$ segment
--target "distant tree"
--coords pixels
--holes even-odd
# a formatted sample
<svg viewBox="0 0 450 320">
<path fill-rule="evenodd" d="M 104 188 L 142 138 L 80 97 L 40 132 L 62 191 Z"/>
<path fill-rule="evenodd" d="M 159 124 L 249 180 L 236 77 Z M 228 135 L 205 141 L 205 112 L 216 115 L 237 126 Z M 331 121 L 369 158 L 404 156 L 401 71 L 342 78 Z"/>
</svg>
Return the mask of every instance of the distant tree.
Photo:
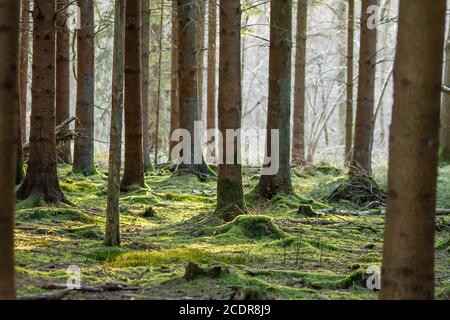
<svg viewBox="0 0 450 320">
<path fill-rule="evenodd" d="M 300 166 L 305 164 L 305 125 L 306 81 L 306 54 L 307 32 L 307 11 L 308 5 L 307 0 L 298 0 L 296 47 L 295 70 L 294 103 L 293 131 L 292 164 L 295 166 Z"/>
<path fill-rule="evenodd" d="M 450 95 L 446 94 L 443 98 L 443 102 L 441 110 L 442 114 L 441 121 L 441 131 L 440 135 L 441 139 L 440 146 L 440 157 L 442 161 L 446 163 L 450 163 Z M 450 87 L 450 24 L 449 27 L 447 41 L 445 51 L 445 57 L 444 82 L 447 87 Z"/>
<path fill-rule="evenodd" d="M 70 32 L 68 26 L 68 16 L 67 9 L 70 3 L 69 0 L 57 0 L 57 35 L 56 46 L 57 50 L 56 57 L 56 124 L 58 125 L 62 123 L 70 117 Z M 70 141 L 62 141 L 57 147 L 57 153 L 58 161 L 65 163 L 69 163 L 72 161 L 70 145 Z M 69 130 L 68 126 L 64 129 Z"/>
<path fill-rule="evenodd" d="M 143 135 L 142 100 L 141 69 L 141 32 L 140 28 L 141 24 L 141 11 L 140 0 L 127 1 L 126 6 L 126 23 L 125 48 L 125 162 L 124 175 L 121 182 L 121 186 L 123 190 L 129 190 L 138 187 L 145 187 L 144 174 L 143 151 Z"/>
<path fill-rule="evenodd" d="M 345 132 L 345 163 L 350 164 L 352 157 L 353 128 L 353 110 L 354 72 L 354 35 L 355 13 L 355 0 L 348 0 L 348 14 L 347 37 L 347 79 L 346 102 Z"/>
<path fill-rule="evenodd" d="M 158 31 L 158 52 L 157 75 L 156 104 L 156 113 L 155 136 L 155 148 L 154 163 L 157 164 L 159 155 L 159 140 L 160 122 L 161 108 L 162 74 L 162 56 L 163 50 L 164 17 L 164 0 L 160 0 L 160 13 Z"/>
<path fill-rule="evenodd" d="M 179 89 L 179 109 L 180 114 L 179 123 L 180 128 L 188 131 L 192 138 L 190 142 L 191 147 L 191 151 L 190 155 L 182 155 L 186 158 L 190 158 L 190 163 L 183 162 L 179 164 L 178 169 L 192 172 L 198 174 L 209 174 L 209 169 L 205 162 L 200 163 L 195 163 L 195 153 L 194 138 L 197 134 L 194 129 L 195 122 L 199 120 L 198 94 L 197 87 L 197 76 L 198 72 L 197 63 L 197 29 L 198 13 L 197 0 L 177 0 L 178 6 L 178 27 L 179 63 L 178 67 Z"/>
<path fill-rule="evenodd" d="M 227 129 L 238 130 L 241 128 L 242 101 L 241 94 L 241 60 L 240 56 L 241 44 L 241 5 L 240 0 L 221 0 L 220 5 L 220 44 L 219 89 L 218 109 L 219 121 L 219 129 L 222 134 L 222 140 L 223 146 L 219 152 L 224 164 L 219 164 L 218 170 L 217 203 L 216 212 L 227 221 L 231 221 L 238 215 L 246 211 L 243 192 L 242 173 L 242 168 L 240 163 L 241 145 L 241 139 L 240 135 L 234 136 L 232 141 L 229 141 L 227 134 Z M 233 152 L 233 163 L 228 163 L 229 151 Z M 228 145 L 234 146 L 230 151 Z"/>
<path fill-rule="evenodd" d="M 216 90 L 216 75 L 217 49 L 216 45 L 217 21 L 217 7 L 216 0 L 209 0 L 208 17 L 208 57 L 207 80 L 207 124 L 207 129 L 217 129 L 217 123 L 216 106 L 217 102 L 216 97 L 217 97 Z M 208 141 L 208 145 L 214 143 L 213 141 Z M 213 152 L 215 153 L 215 149 Z"/>
<path fill-rule="evenodd" d="M 262 175 L 257 188 L 258 193 L 265 198 L 270 199 L 278 193 L 292 193 L 290 162 L 291 140 L 291 68 L 292 36 L 292 1 L 284 0 L 273 0 L 271 3 L 270 36 L 269 77 L 269 96 L 268 107 L 266 155 L 279 160 L 279 170 L 277 174 L 271 175 Z M 273 155 L 270 147 L 272 143 L 271 130 L 278 130 L 279 134 L 279 141 L 276 141 L 279 147 L 279 155 Z"/>
<path fill-rule="evenodd" d="M 150 71 L 149 73 L 150 63 L 150 0 L 141 0 L 141 42 L 142 48 L 141 52 L 142 60 L 141 62 L 142 66 L 142 107 L 143 129 L 143 153 L 144 169 L 147 170 L 151 168 L 150 151 L 150 123 L 149 125 L 150 117 L 150 103 L 149 99 L 150 81 Z"/>
<path fill-rule="evenodd" d="M 394 74 L 394 103 L 391 129 L 386 221 L 383 258 L 382 281 L 380 299 L 433 299 L 435 286 L 434 275 L 434 245 L 437 173 L 439 132 L 439 117 L 441 102 L 442 67 L 445 31 L 446 0 L 436 0 L 431 2 L 415 0 L 400 0 L 398 40 Z"/>
<path fill-rule="evenodd" d="M 375 85 L 377 49 L 377 30 L 376 26 L 372 26 L 370 20 L 374 13 L 370 11 L 372 6 L 378 6 L 379 0 L 362 0 L 361 9 L 361 25 L 360 48 L 359 74 L 358 93 L 353 152 L 353 156 L 350 173 L 354 175 L 364 174 L 371 175 L 372 171 L 371 161 L 373 138 L 373 126 Z"/>
<path fill-rule="evenodd" d="M 172 1 L 172 8 L 171 17 L 172 21 L 171 36 L 171 90 L 170 122 L 170 135 L 177 129 L 179 128 L 179 90 L 178 67 L 179 60 L 178 53 L 178 19 L 177 15 L 178 9 L 178 1 Z M 177 142 L 175 141 L 169 141 L 169 160 L 173 161 L 177 159 L 171 159 L 172 150 L 176 146 Z"/>
<path fill-rule="evenodd" d="M 92 0 L 78 0 L 77 2 L 80 9 L 81 17 L 81 27 L 77 32 L 77 96 L 76 113 L 77 121 L 76 130 L 80 137 L 75 138 L 74 149 L 74 171 L 82 174 L 86 176 L 92 175 L 96 173 L 94 161 L 94 121 L 95 99 L 95 44 L 94 5 Z"/>
<path fill-rule="evenodd" d="M 19 91 L 17 85 L 18 81 L 19 33 L 20 1 L 0 0 L 0 82 L 0 176 L 0 258 L 0 300 L 16 299 L 15 286 L 14 240 L 14 225 L 15 205 L 14 188 L 16 177 L 16 160 L 17 148 L 21 147 L 19 140 L 19 121 L 17 109 L 19 105 Z"/>
<path fill-rule="evenodd" d="M 33 14 L 33 65 L 32 88 L 32 109 L 30 131 L 29 156 L 26 176 L 17 193 L 18 199 L 23 200 L 29 197 L 36 203 L 40 200 L 50 203 L 57 203 L 65 200 L 59 184 L 57 173 L 55 124 L 55 87 L 56 39 L 56 3 L 52 0 L 35 0 Z"/>
<path fill-rule="evenodd" d="M 206 16 L 206 5 L 207 1 L 203 0 L 197 0 L 198 15 L 197 24 L 197 66 L 198 70 L 197 75 L 198 104 L 199 112 L 199 120 L 202 121 L 203 113 L 203 94 L 204 74 L 205 38 Z"/>
<path fill-rule="evenodd" d="M 108 182 L 107 211 L 105 242 L 105 246 L 120 246 L 120 211 L 119 207 L 120 185 L 121 154 L 123 113 L 124 105 L 124 77 L 125 55 L 125 20 L 126 0 L 115 0 L 114 40 L 112 91 L 112 102 L 110 140 L 109 165 Z"/>
</svg>

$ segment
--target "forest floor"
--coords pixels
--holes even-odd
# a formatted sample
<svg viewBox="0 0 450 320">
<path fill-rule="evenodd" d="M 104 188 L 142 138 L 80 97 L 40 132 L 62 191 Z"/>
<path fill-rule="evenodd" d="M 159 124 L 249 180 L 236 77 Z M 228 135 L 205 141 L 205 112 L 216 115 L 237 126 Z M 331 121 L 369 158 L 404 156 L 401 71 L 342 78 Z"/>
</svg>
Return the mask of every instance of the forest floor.
<svg viewBox="0 0 450 320">
<path fill-rule="evenodd" d="M 384 216 L 377 210 L 365 216 L 338 215 L 329 213 L 300 214 L 298 209 L 300 204 L 310 204 L 316 212 L 328 205 L 342 209 L 361 210 L 348 204 L 324 204 L 324 197 L 347 177 L 342 171 L 326 165 L 293 173 L 293 183 L 297 196 L 279 197 L 269 202 L 258 202 L 250 191 L 258 181 L 258 169 L 246 169 L 244 178 L 249 214 L 224 226 L 215 219 L 216 182 L 213 178 L 201 183 L 196 176 L 186 174 L 173 176 L 169 171 L 150 172 L 145 179 L 149 188 L 121 196 L 121 222 L 122 248 L 106 248 L 102 243 L 105 222 L 107 178 L 103 169 L 95 176 L 86 178 L 73 174 L 68 166 L 61 165 L 59 171 L 62 189 L 75 207 L 43 207 L 23 209 L 18 205 L 16 217 L 16 247 L 18 294 L 26 298 L 106 299 L 376 299 L 377 293 L 366 288 L 366 280 L 372 274 L 367 270 L 372 266 L 381 266 Z M 437 222 L 436 259 L 436 294 L 439 299 L 450 299 L 450 216 L 441 216 Z M 450 166 L 440 169 L 438 207 L 450 208 Z M 81 269 L 81 290 L 61 291 L 69 276 L 67 268 L 74 265 Z M 183 277 L 188 262 L 197 263 L 203 270 L 188 280 Z M 385 178 L 381 176 L 379 180 L 382 186 Z"/>
</svg>

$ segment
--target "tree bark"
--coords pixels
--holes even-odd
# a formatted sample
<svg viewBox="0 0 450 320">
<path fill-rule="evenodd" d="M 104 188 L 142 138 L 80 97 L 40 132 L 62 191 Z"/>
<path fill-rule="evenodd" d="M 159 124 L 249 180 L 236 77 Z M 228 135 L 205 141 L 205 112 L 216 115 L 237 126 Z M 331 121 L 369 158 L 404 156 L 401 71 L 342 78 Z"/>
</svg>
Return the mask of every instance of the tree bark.
<svg viewBox="0 0 450 320">
<path fill-rule="evenodd" d="M 182 155 L 190 159 L 189 164 L 183 161 L 179 164 L 178 169 L 203 174 L 208 174 L 209 170 L 207 165 L 202 159 L 201 164 L 195 162 L 195 147 L 194 138 L 199 134 L 195 132 L 195 122 L 199 120 L 199 115 L 197 83 L 198 72 L 197 63 L 197 33 L 198 9 L 196 0 L 177 0 L 178 5 L 179 57 L 179 67 L 178 71 L 179 83 L 179 104 L 180 118 L 179 120 L 180 128 L 188 131 L 192 138 L 190 142 L 191 148 L 190 155 Z M 201 137 L 196 137 L 201 146 Z"/>
<path fill-rule="evenodd" d="M 81 136 L 75 139 L 74 148 L 74 171 L 82 174 L 86 176 L 92 175 L 96 173 L 94 161 L 94 126 L 95 92 L 95 63 L 94 6 L 93 1 L 87 0 L 78 0 L 78 4 L 81 14 L 81 29 L 77 31 L 77 93 L 76 116 L 77 118 L 76 131 Z"/>
<path fill-rule="evenodd" d="M 230 221 L 246 210 L 243 192 L 242 175 L 242 168 L 240 163 L 241 153 L 241 139 L 240 134 L 230 141 L 226 131 L 229 129 L 236 130 L 240 130 L 241 126 L 242 101 L 241 94 L 241 63 L 240 59 L 241 39 L 241 5 L 240 0 L 221 0 L 220 5 L 220 40 L 219 95 L 218 104 L 219 126 L 223 139 L 223 146 L 219 152 L 223 160 L 223 164 L 219 164 L 218 171 L 218 180 L 217 205 L 216 212 L 226 221 Z M 226 161 L 232 156 L 233 164 Z M 232 155 L 227 153 L 231 151 Z"/>
<path fill-rule="evenodd" d="M 197 76 L 198 104 L 199 114 L 199 121 L 202 121 L 203 115 L 203 94 L 204 72 L 204 58 L 205 42 L 206 4 L 206 0 L 197 0 L 198 11 L 197 28 L 197 69 L 198 67 Z"/>
<path fill-rule="evenodd" d="M 143 129 L 143 153 L 144 169 L 147 170 L 151 168 L 150 151 L 150 110 L 149 98 L 150 82 L 150 72 L 149 74 L 150 63 L 150 0 L 141 0 L 141 40 L 142 50 L 141 54 L 142 58 L 142 107 Z"/>
<path fill-rule="evenodd" d="M 113 62 L 112 95 L 111 129 L 110 134 L 109 170 L 108 179 L 107 217 L 106 222 L 105 246 L 120 246 L 120 210 L 119 206 L 120 186 L 121 153 L 122 135 L 122 127 L 124 103 L 124 81 L 125 49 L 125 20 L 126 0 L 115 0 L 115 7 L 114 45 Z"/>
<path fill-rule="evenodd" d="M 29 197 L 38 198 L 50 203 L 57 203 L 65 200 L 59 185 L 57 173 L 55 124 L 55 90 L 56 38 L 56 2 L 51 0 L 35 0 L 33 14 L 33 38 L 33 65 L 32 88 L 32 109 L 30 131 L 29 155 L 27 175 L 17 193 L 17 198 L 23 200 Z"/>
<path fill-rule="evenodd" d="M 445 163 L 450 163 L 450 94 L 444 94 L 443 97 L 441 124 L 440 139 L 441 139 L 440 146 L 440 159 Z M 448 36 L 445 51 L 445 63 L 444 84 L 448 87 L 450 87 L 450 24 L 449 26 Z"/>
<path fill-rule="evenodd" d="M 369 7 L 378 5 L 379 0 L 362 0 L 361 13 L 361 29 L 360 52 L 358 93 L 354 142 L 353 157 L 350 174 L 354 175 L 363 174 L 371 175 L 372 171 L 371 164 L 373 137 L 373 119 L 374 111 L 375 79 L 377 51 L 377 28 L 369 28 L 368 23 L 370 16 L 368 12 Z"/>
<path fill-rule="evenodd" d="M 29 29 L 31 25 L 30 13 L 31 9 L 31 0 L 21 0 L 21 23 L 20 46 L 20 59 L 19 64 L 20 72 L 19 79 L 20 83 L 19 88 L 20 112 L 20 118 L 21 134 L 22 144 L 26 144 L 26 128 L 27 118 L 26 118 L 28 95 L 28 77 L 29 59 L 30 31 Z"/>
<path fill-rule="evenodd" d="M 0 300 L 11 300 L 16 298 L 15 287 L 14 237 L 15 198 L 14 193 L 17 149 L 21 147 L 18 134 L 20 130 L 19 119 L 17 110 L 19 105 L 19 98 L 18 77 L 19 37 L 20 1 L 0 0 L 0 41 L 2 45 L 0 49 L 0 128 L 1 132 L 0 137 L 0 219 Z"/>
<path fill-rule="evenodd" d="M 295 76 L 294 99 L 293 136 L 292 164 L 295 166 L 301 166 L 305 164 L 305 105 L 306 99 L 305 95 L 306 89 L 306 54 L 307 32 L 307 9 L 308 7 L 307 0 L 298 0 L 297 26 L 296 45 Z"/>
<path fill-rule="evenodd" d="M 171 114 L 170 123 L 170 136 L 177 129 L 179 128 L 179 89 L 178 66 L 179 59 L 178 52 L 178 16 L 177 18 L 178 6 L 177 1 L 172 1 L 172 31 L 171 66 L 171 105 L 170 116 Z M 169 161 L 175 161 L 178 159 L 172 159 L 172 151 L 177 143 L 170 139 L 169 146 Z"/>
<path fill-rule="evenodd" d="M 398 41 L 394 75 L 394 104 L 391 131 L 386 221 L 382 276 L 381 299 L 434 299 L 434 251 L 435 215 L 440 111 L 443 51 L 444 47 L 446 0 L 439 0 L 428 2 L 416 0 L 400 0 Z"/>
<path fill-rule="evenodd" d="M 345 163 L 346 165 L 350 164 L 352 157 L 353 128 L 353 110 L 354 72 L 354 35 L 355 13 L 355 0 L 348 0 L 348 9 L 347 52 L 347 72 L 346 109 L 345 132 Z"/>
<path fill-rule="evenodd" d="M 216 0 L 209 0 L 208 39 L 208 59 L 207 82 L 207 129 L 212 130 L 217 128 L 216 111 L 216 60 L 217 50 L 216 46 L 217 20 L 217 7 Z M 214 144 L 214 147 L 212 154 L 213 158 L 214 158 L 216 151 L 216 145 L 215 141 L 209 140 L 207 145 Z M 213 161 L 213 159 L 208 160 L 206 161 Z M 240 51 L 238 54 L 240 55 Z M 240 83 L 240 77 L 239 80 Z"/>
<path fill-rule="evenodd" d="M 155 150 L 154 163 L 158 165 L 159 147 L 159 134 L 160 120 L 161 98 L 162 74 L 162 66 L 161 68 L 162 60 L 162 54 L 163 50 L 162 45 L 163 36 L 164 28 L 163 30 L 164 16 L 164 0 L 161 0 L 160 5 L 160 21 L 158 29 L 159 29 L 158 48 L 159 52 L 158 53 L 158 71 L 157 78 L 156 109 L 156 113 L 155 136 Z"/>
<path fill-rule="evenodd" d="M 291 140 L 291 68 L 292 36 L 292 1 L 288 0 L 273 0 L 271 4 L 269 75 L 269 91 L 266 150 L 266 155 L 278 159 L 279 167 L 278 173 L 270 175 L 262 175 L 256 189 L 262 198 L 270 199 L 278 193 L 292 193 L 290 162 Z M 274 141 L 279 147 L 279 155 L 273 154 L 271 147 L 272 141 L 271 130 L 278 130 L 279 134 L 279 141 Z"/>
<path fill-rule="evenodd" d="M 69 0 L 57 0 L 57 39 L 56 45 L 57 49 L 56 58 L 56 124 L 59 125 L 70 117 L 70 32 L 68 26 L 68 17 L 67 8 L 69 4 Z M 62 141 L 57 146 L 57 153 L 58 161 L 64 163 L 69 163 L 72 161 L 71 156 L 70 141 Z M 68 125 L 65 129 L 69 130 Z"/>
<path fill-rule="evenodd" d="M 125 168 L 121 186 L 124 191 L 139 187 L 145 187 L 144 176 L 143 149 L 143 129 L 142 106 L 141 63 L 141 32 L 140 27 L 141 21 L 140 0 L 127 1 L 126 8 L 126 24 L 125 47 Z"/>
</svg>

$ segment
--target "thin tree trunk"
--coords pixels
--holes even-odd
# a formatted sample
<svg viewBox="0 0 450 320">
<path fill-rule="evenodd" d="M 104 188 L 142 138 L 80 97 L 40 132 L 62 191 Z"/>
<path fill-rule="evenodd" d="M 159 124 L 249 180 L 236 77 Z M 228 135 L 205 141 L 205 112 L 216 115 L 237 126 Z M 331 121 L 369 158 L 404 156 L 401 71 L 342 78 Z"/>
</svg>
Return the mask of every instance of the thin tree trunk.
<svg viewBox="0 0 450 320">
<path fill-rule="evenodd" d="M 155 137 L 155 152 L 154 163 L 158 165 L 159 145 L 159 136 L 160 118 L 161 96 L 162 74 L 162 66 L 161 68 L 162 60 L 162 49 L 163 51 L 162 44 L 163 36 L 164 0 L 161 0 L 159 32 L 158 46 L 159 50 L 158 55 L 158 74 L 157 78 L 156 111 Z"/>
<path fill-rule="evenodd" d="M 298 0 L 297 26 L 296 45 L 295 76 L 294 99 L 293 136 L 292 165 L 297 166 L 301 166 L 305 164 L 305 105 L 306 99 L 305 95 L 306 91 L 306 54 L 307 32 L 307 9 L 308 7 L 307 0 Z"/>
<path fill-rule="evenodd" d="M 442 107 L 441 112 L 442 112 L 440 138 L 441 136 L 440 149 L 440 157 L 442 161 L 446 163 L 450 163 L 450 95 L 444 94 Z M 444 84 L 448 87 L 450 87 L 450 23 L 449 28 L 447 41 L 445 51 L 445 65 Z"/>
<path fill-rule="evenodd" d="M 442 62 L 444 45 L 446 0 L 436 0 L 432 2 L 400 0 L 398 41 L 394 75 L 394 98 L 393 117 L 391 129 L 386 221 L 382 275 L 380 299 L 433 299 L 435 286 L 434 275 L 434 252 L 435 214 L 439 135 L 439 118 L 441 103 Z"/>
<path fill-rule="evenodd" d="M 339 86 L 339 92 L 340 88 L 346 86 L 347 54 L 346 32 L 347 22 L 347 9 L 346 11 L 348 0 L 339 0 L 337 12 L 338 25 L 339 31 L 338 45 L 339 63 L 339 70 L 337 76 L 337 83 Z M 338 106 L 338 130 L 339 136 L 338 140 L 339 146 L 345 146 L 345 132 L 346 106 L 346 102 L 345 98 L 341 99 Z"/>
<path fill-rule="evenodd" d="M 199 121 L 202 121 L 203 115 L 203 94 L 204 72 L 204 53 L 205 41 L 206 5 L 206 0 L 197 0 L 198 11 L 197 28 L 197 69 L 198 67 L 197 76 L 198 104 L 199 114 Z"/>
<path fill-rule="evenodd" d="M 262 175 L 258 185 L 257 189 L 261 197 L 270 199 L 278 193 L 292 193 L 290 161 L 291 141 L 291 68 L 292 36 L 292 1 L 288 0 L 272 0 L 271 5 L 270 40 L 269 75 L 269 94 L 267 128 L 266 157 L 272 156 L 272 167 L 278 160 L 279 166 L 278 173 L 269 175 Z M 279 136 L 279 141 L 272 142 L 272 130 L 278 130 Z M 276 154 L 271 148 L 271 144 L 278 144 L 280 153 Z"/>
<path fill-rule="evenodd" d="M 197 81 L 198 70 L 197 65 L 197 33 L 198 9 L 196 0 L 177 0 L 178 5 L 179 57 L 179 88 L 180 128 L 188 131 L 191 137 L 190 146 L 190 154 L 182 156 L 189 159 L 189 161 L 182 161 L 178 167 L 179 169 L 202 174 L 209 174 L 209 169 L 204 160 L 198 162 L 202 163 L 196 163 L 196 148 L 200 148 L 201 144 L 201 138 L 199 133 L 195 129 L 195 122 L 199 121 Z M 198 145 L 194 144 L 197 139 Z"/>
<path fill-rule="evenodd" d="M 348 0 L 348 16 L 347 51 L 347 88 L 346 109 L 345 132 L 345 163 L 346 165 L 350 164 L 352 157 L 353 128 L 353 102 L 354 80 L 353 82 L 354 74 L 354 35 L 355 13 L 355 0 Z"/>
<path fill-rule="evenodd" d="M 171 117 L 170 122 L 170 136 L 177 129 L 179 128 L 179 89 L 178 66 L 178 21 L 177 14 L 178 10 L 177 1 L 172 1 L 172 34 L 171 63 L 171 109 L 170 113 Z M 172 152 L 177 143 L 170 138 L 169 147 L 169 160 L 175 161 L 178 159 L 173 159 Z"/>
<path fill-rule="evenodd" d="M 21 23 L 20 46 L 20 62 L 19 60 L 20 76 L 19 96 L 20 104 L 20 116 L 21 134 L 22 144 L 26 144 L 26 130 L 27 126 L 26 125 L 27 121 L 26 114 L 27 110 L 28 90 L 28 79 L 29 57 L 30 31 L 29 29 L 31 25 L 30 13 L 31 9 L 31 0 L 21 0 Z"/>
<path fill-rule="evenodd" d="M 59 125 L 70 117 L 70 32 L 68 26 L 68 19 L 67 8 L 69 4 L 69 0 L 57 0 L 57 39 L 56 45 L 57 49 L 56 58 L 56 124 Z M 68 141 L 63 141 L 57 145 L 57 153 L 58 161 L 65 163 L 70 163 L 71 159 L 70 140 Z M 69 130 L 68 126 L 64 130 Z"/>
<path fill-rule="evenodd" d="M 115 0 L 115 7 L 114 45 L 113 64 L 112 93 L 112 103 L 110 141 L 109 163 L 108 184 L 107 212 L 105 241 L 105 246 L 120 246 L 120 211 L 119 207 L 120 185 L 121 152 L 122 136 L 122 127 L 124 103 L 124 81 L 125 49 L 125 20 L 126 0 Z"/>
<path fill-rule="evenodd" d="M 209 0 L 208 39 L 208 59 L 207 82 L 207 129 L 212 130 L 217 128 L 216 111 L 216 60 L 217 50 L 216 46 L 217 20 L 217 7 L 216 0 Z M 214 144 L 212 155 L 214 158 L 216 152 L 215 148 L 217 144 L 213 141 L 209 140 L 207 145 Z M 213 161 L 214 159 L 210 159 L 206 161 Z M 239 83 L 240 81 L 240 74 L 239 76 Z M 237 53 L 240 55 L 240 52 Z"/>
<path fill-rule="evenodd" d="M 219 130 L 221 131 L 223 139 L 223 146 L 219 152 L 223 160 L 223 164 L 219 164 L 218 171 L 218 180 L 217 205 L 216 212 L 226 221 L 231 221 L 238 215 L 245 211 L 245 203 L 243 194 L 242 173 L 242 168 L 240 162 L 241 146 L 240 135 L 233 137 L 230 141 L 226 131 L 230 129 L 235 130 L 240 130 L 241 126 L 242 101 L 241 94 L 241 60 L 240 56 L 241 42 L 241 7 L 240 0 L 221 0 L 220 5 L 221 9 L 220 14 L 220 52 L 218 112 L 219 116 Z M 233 163 L 229 163 L 228 158 L 233 159 Z M 233 154 L 227 154 L 231 151 Z"/>
<path fill-rule="evenodd" d="M 375 78 L 377 51 L 377 29 L 369 27 L 368 22 L 370 15 L 368 12 L 369 7 L 378 5 L 379 0 L 362 0 L 361 10 L 361 31 L 360 50 L 359 73 L 358 94 L 354 144 L 352 164 L 350 174 L 354 175 L 363 174 L 372 175 L 371 161 L 373 140 L 373 120 L 375 97 Z"/>
<path fill-rule="evenodd" d="M 78 4 L 81 14 L 81 29 L 77 31 L 77 95 L 76 116 L 77 118 L 76 131 L 81 136 L 75 139 L 74 150 L 74 171 L 82 174 L 86 176 L 92 175 L 96 173 L 94 161 L 94 131 L 95 87 L 95 63 L 94 6 L 93 1 L 87 0 L 78 0 Z"/>
<path fill-rule="evenodd" d="M 121 184 L 122 190 L 129 190 L 138 187 L 145 187 L 144 175 L 143 146 L 142 95 L 141 74 L 141 50 L 140 21 L 141 17 L 140 4 L 140 0 L 127 1 L 126 8 L 126 24 L 125 49 L 125 164 L 124 175 Z"/>
<path fill-rule="evenodd" d="M 150 84 L 150 72 L 149 74 L 150 63 L 150 0 L 141 0 L 141 40 L 142 50 L 141 54 L 142 58 L 142 106 L 143 128 L 143 152 L 144 170 L 147 170 L 151 168 L 150 151 L 150 110 L 149 96 Z"/>
<path fill-rule="evenodd" d="M 14 237 L 14 225 L 15 205 L 14 188 L 16 177 L 16 159 L 17 149 L 21 147 L 19 139 L 20 124 L 17 110 L 19 105 L 18 75 L 19 37 L 20 1 L 0 0 L 0 41 L 2 45 L 0 49 L 0 113 L 0 156 L 1 160 L 0 167 L 0 249 L 0 300 L 11 300 L 16 298 L 15 287 Z"/>
<path fill-rule="evenodd" d="M 59 184 L 57 173 L 55 124 L 55 95 L 56 33 L 56 5 L 54 0 L 35 0 L 33 14 L 34 23 L 33 30 L 33 67 L 32 90 L 32 106 L 28 168 L 26 177 L 17 193 L 18 199 L 23 200 L 31 196 L 35 200 L 39 199 L 49 203 L 57 203 L 65 200 Z"/>
</svg>

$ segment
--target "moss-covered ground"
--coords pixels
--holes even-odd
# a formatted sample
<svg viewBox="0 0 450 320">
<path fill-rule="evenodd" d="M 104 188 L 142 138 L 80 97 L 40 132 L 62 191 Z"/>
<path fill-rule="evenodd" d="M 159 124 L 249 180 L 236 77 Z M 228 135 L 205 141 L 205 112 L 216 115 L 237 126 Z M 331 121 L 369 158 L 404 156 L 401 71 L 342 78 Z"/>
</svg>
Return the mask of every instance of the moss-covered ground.
<svg viewBox="0 0 450 320">
<path fill-rule="evenodd" d="M 66 299 L 239 299 L 246 298 L 269 299 L 376 299 L 377 293 L 366 288 L 367 267 L 381 265 L 384 217 L 380 214 L 365 216 L 340 216 L 319 211 L 329 205 L 343 209 L 358 209 L 347 203 L 329 204 L 322 200 L 338 184 L 346 179 L 343 171 L 322 165 L 311 170 L 293 172 L 293 183 L 297 196 L 279 196 L 269 202 L 258 202 L 251 191 L 258 181 L 258 170 L 251 169 L 245 170 L 245 184 L 249 214 L 225 225 L 220 223 L 214 215 L 216 196 L 216 182 L 213 177 L 202 183 L 196 176 L 185 174 L 173 176 L 169 171 L 150 172 L 145 179 L 149 188 L 121 196 L 121 224 L 122 248 L 105 248 L 102 243 L 105 222 L 107 177 L 101 168 L 97 175 L 86 178 L 72 173 L 69 166 L 59 166 L 59 172 L 62 189 L 74 206 L 42 207 L 22 210 L 19 203 L 16 218 L 16 253 L 19 295 L 41 294 L 56 284 L 65 284 L 68 277 L 67 268 L 72 265 L 80 266 L 82 272 L 81 283 L 85 289 L 71 292 Z M 438 217 L 436 247 L 436 292 L 439 299 L 450 299 L 449 216 Z M 450 208 L 450 166 L 440 169 L 438 207 Z M 187 262 L 195 262 L 206 270 L 218 266 L 223 270 L 218 277 L 203 276 L 188 281 L 183 278 Z M 383 187 L 386 177 L 380 176 L 378 180 Z"/>
</svg>

